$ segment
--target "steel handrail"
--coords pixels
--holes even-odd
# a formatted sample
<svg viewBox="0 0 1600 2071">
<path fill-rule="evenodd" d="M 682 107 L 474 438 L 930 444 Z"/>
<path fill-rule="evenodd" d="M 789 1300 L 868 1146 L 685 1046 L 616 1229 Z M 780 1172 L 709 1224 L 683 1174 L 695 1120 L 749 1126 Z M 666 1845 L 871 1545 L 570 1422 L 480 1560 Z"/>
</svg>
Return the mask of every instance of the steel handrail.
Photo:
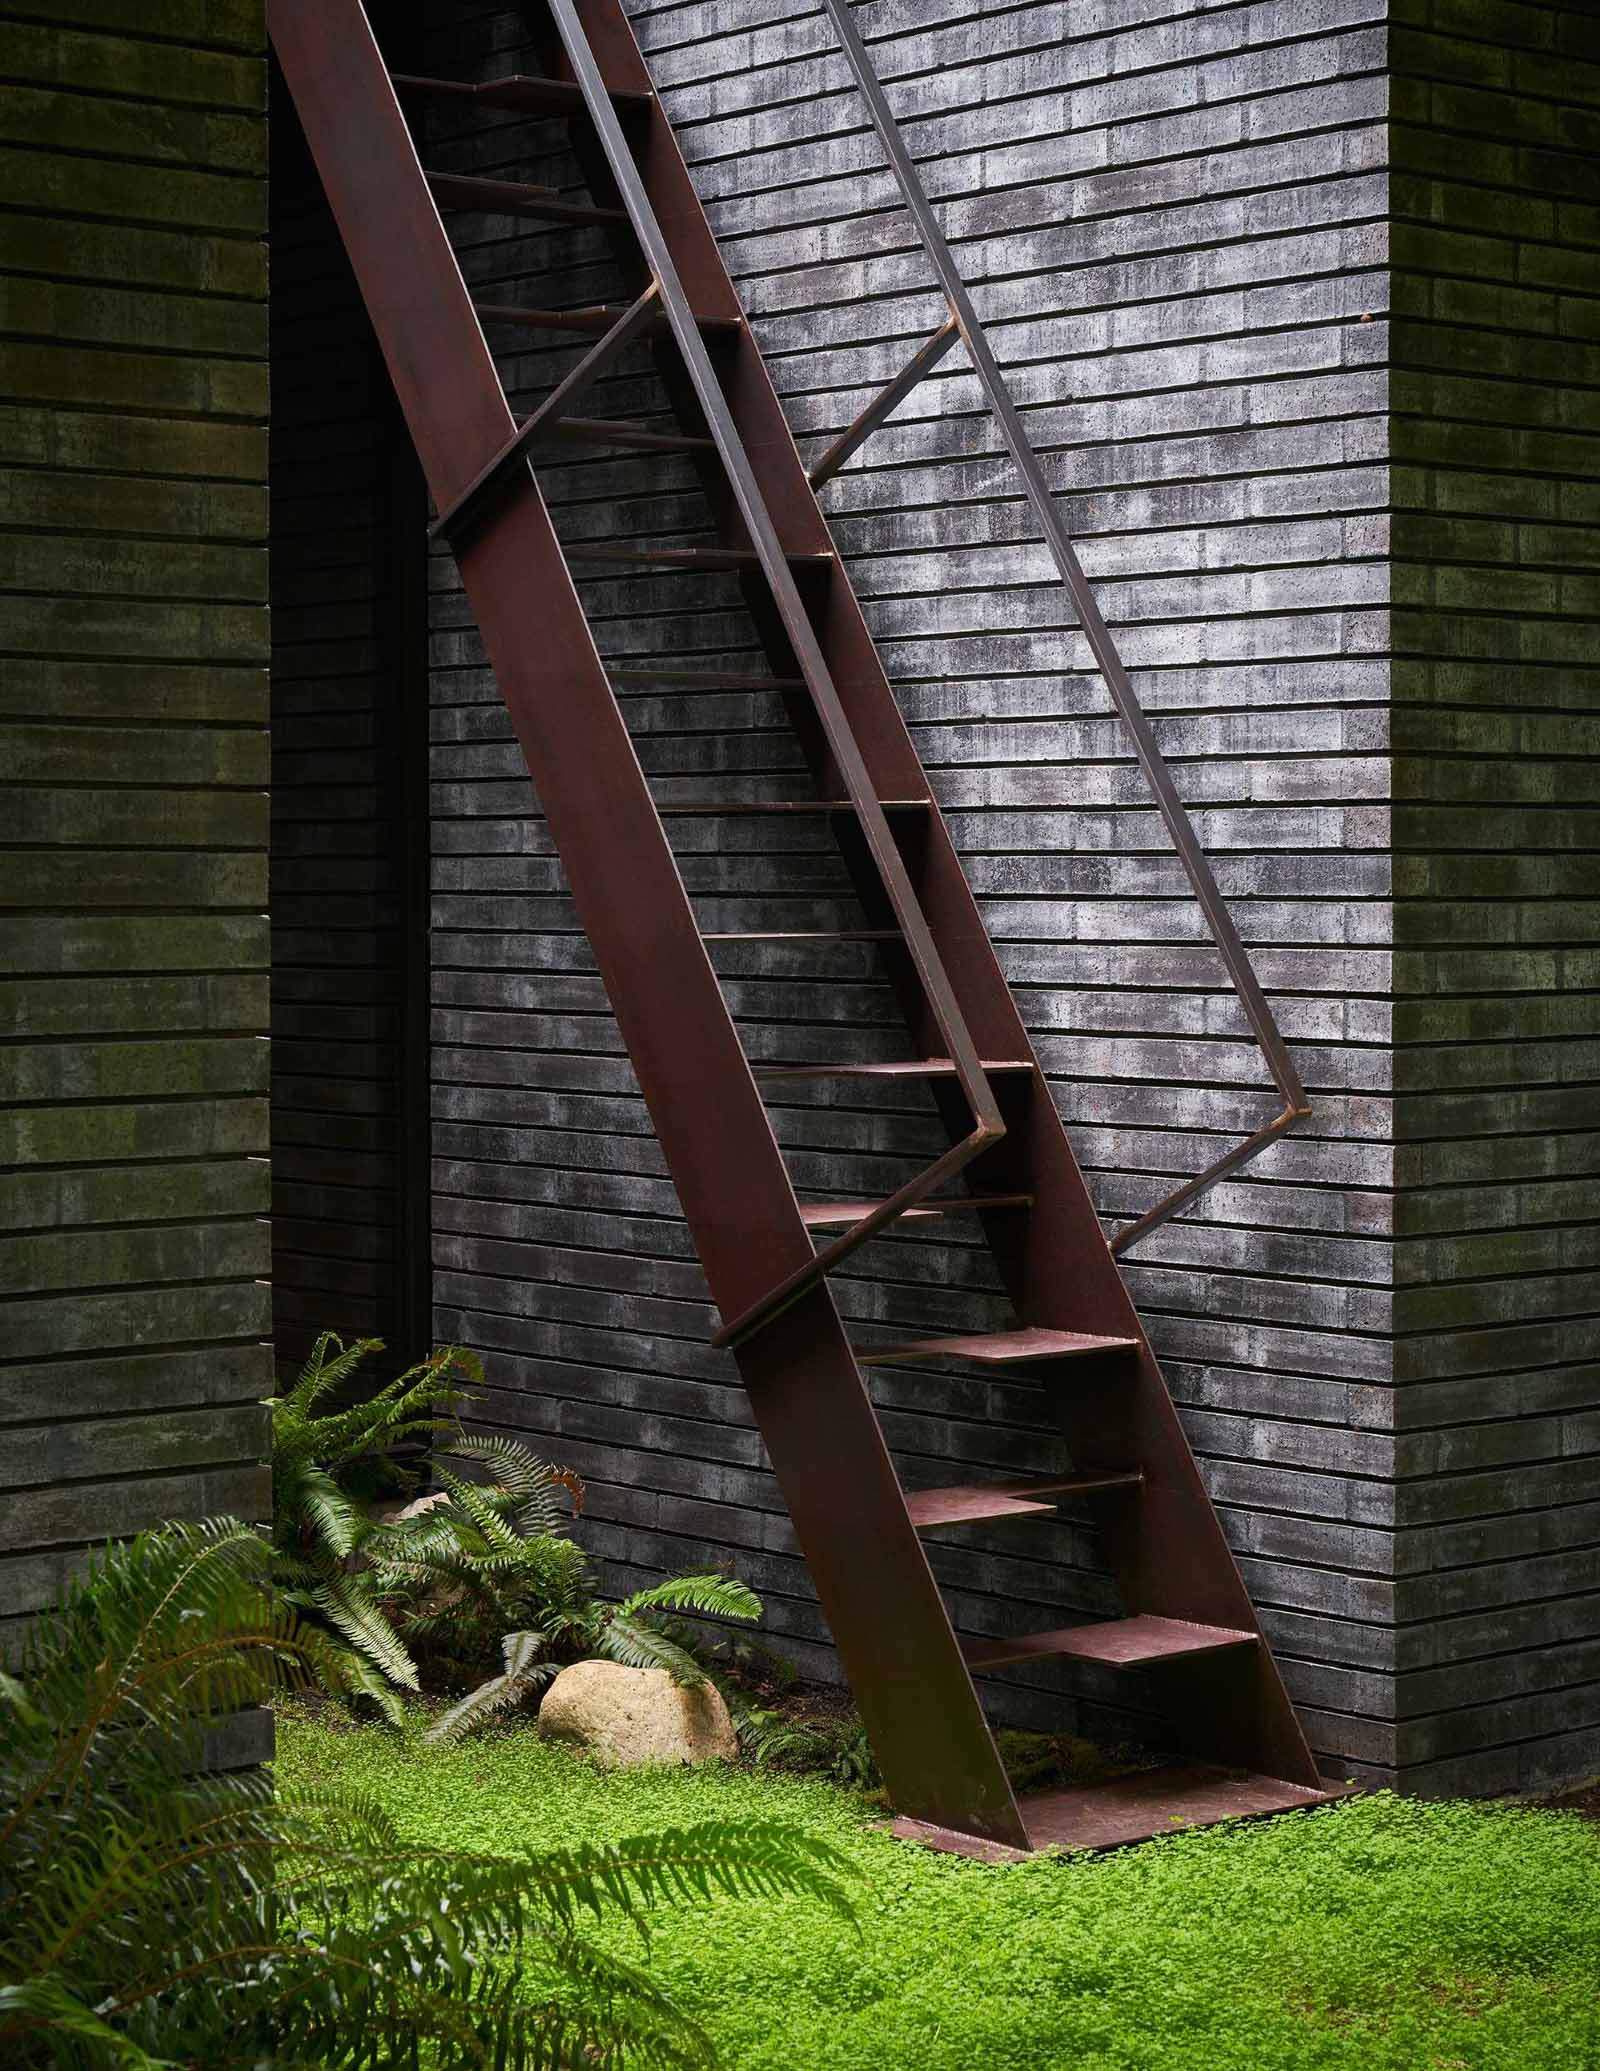
<svg viewBox="0 0 1600 2071">
<path fill-rule="evenodd" d="M 1118 1254 L 1196 1199 L 1312 1112 L 1304 1087 L 1219 888 L 1206 855 L 1083 570 L 1053 492 L 1023 424 L 853 18 L 850 0 L 822 0 L 938 279 L 977 376 L 1115 706 L 1131 736 L 1134 749 L 1284 1107 L 1280 1114 L 1111 1238 L 1111 1249 Z"/>
<path fill-rule="evenodd" d="M 861 1244 L 921 1202 L 1006 1133 L 1006 1125 L 860 749 L 856 741 L 689 301 L 606 85 L 571 0 L 547 0 L 568 60 L 670 324 L 681 359 L 723 463 L 733 495 L 834 759 L 974 1124 L 969 1134 L 712 1335 L 716 1346 L 732 1345 L 795 1302 Z"/>
</svg>

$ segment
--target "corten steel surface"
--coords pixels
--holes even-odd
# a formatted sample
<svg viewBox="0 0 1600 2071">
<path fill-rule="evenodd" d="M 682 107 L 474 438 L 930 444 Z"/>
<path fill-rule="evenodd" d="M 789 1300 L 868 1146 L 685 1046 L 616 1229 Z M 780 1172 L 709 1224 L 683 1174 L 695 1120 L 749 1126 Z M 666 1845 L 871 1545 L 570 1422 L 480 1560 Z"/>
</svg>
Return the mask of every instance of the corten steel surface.
<svg viewBox="0 0 1600 2071">
<path fill-rule="evenodd" d="M 795 554 L 825 555 L 835 571 L 834 589 L 845 587 L 843 572 L 804 478 L 784 481 L 781 499 L 761 482 L 735 413 L 739 379 L 721 376 L 713 364 L 679 269 L 679 254 L 704 240 L 690 279 L 720 277 L 726 295 L 733 291 L 659 106 L 651 106 L 651 131 L 663 130 L 671 151 L 635 150 L 612 103 L 612 93 L 623 80 L 621 39 L 607 36 L 611 26 L 571 0 L 546 0 L 569 65 L 585 96 L 606 166 L 661 294 L 685 375 L 717 448 L 739 526 L 753 549 L 790 658 L 799 671 L 834 774 L 851 802 L 877 886 L 891 909 L 940 1053 L 949 1058 L 971 1121 L 960 1141 L 747 1308 L 727 1316 L 712 1343 L 731 1346 L 782 1312 L 869 1238 L 956 1175 L 1005 1133 L 999 1110 L 954 989 L 911 883 L 907 867 L 849 724 L 809 606 L 794 581 Z M 808 545 L 780 538 L 780 523 L 810 510 L 821 538 Z M 681 185 L 666 197 L 653 197 L 646 183 L 653 159 L 663 174 L 676 161 Z M 765 380 L 765 370 L 746 330 L 739 339 Z M 783 443 L 796 471 L 800 461 L 779 412 Z M 628 29 L 634 65 L 644 68 Z"/>
<path fill-rule="evenodd" d="M 495 484 L 456 542 L 463 577 L 672 1174 L 822 1604 L 899 1811 L 965 1846 L 1043 1846 L 1043 1831 L 1012 1795 L 917 1533 L 958 1516 L 1036 1515 L 1052 1496 L 1090 1501 L 1129 1614 L 1097 1628 L 970 1643 L 981 1661 L 1073 1654 L 1106 1669 L 1149 1668 L 1151 1692 L 1168 1696 L 1172 1744 L 1254 1774 L 1226 1785 L 1274 1804 L 1314 1802 L 1318 1778 L 1066 1139 L 761 360 L 618 0 L 549 0 L 566 58 L 554 67 L 585 104 L 573 132 L 598 204 L 631 226 L 640 307 L 653 289 L 672 336 L 657 344 L 690 425 L 677 440 L 563 416 L 556 434 L 704 455 L 724 538 L 697 566 L 753 558 L 746 585 L 779 682 L 874 928 L 897 946 L 891 969 L 911 1030 L 907 1059 L 887 1067 L 805 1066 L 805 1075 L 918 1075 L 933 1085 L 957 1143 L 888 1202 L 828 1204 L 814 1222 L 844 1214 L 843 1235 L 816 1251 L 761 1101 L 757 1078 L 745 1059 L 538 490 L 429 190 L 358 0 L 269 0 L 269 25 L 442 513 L 483 479 Z M 872 1231 L 925 1203 L 960 1167 L 1019 1319 L 1011 1332 L 863 1350 L 863 1360 L 1019 1364 L 1046 1396 L 1066 1439 L 1073 1470 L 1038 1484 L 902 1493 L 822 1272 Z M 1171 1808 L 1149 1786 L 1142 1833 L 1168 1830 Z M 615 671 L 614 680 L 682 680 L 681 671 Z M 821 559 L 832 572 L 798 587 L 794 570 Z M 1047 1839 L 1068 1840 L 1072 1819 L 1058 1811 Z M 723 336 L 714 367 L 703 336 Z"/>
<path fill-rule="evenodd" d="M 846 430 L 809 469 L 808 479 L 814 491 L 826 483 L 960 340 L 960 329 L 953 317 L 916 352 L 903 370 L 881 389 Z"/>
<path fill-rule="evenodd" d="M 570 417 L 575 403 L 658 315 L 658 290 L 653 282 L 611 325 L 544 403 L 530 415 L 479 473 L 440 514 L 430 528 L 430 536 L 456 542 L 493 495 L 517 486 L 515 477 L 527 471 L 519 466 L 537 437 L 553 432 L 563 418 Z"/>
<path fill-rule="evenodd" d="M 957 329 L 1077 614 L 1082 630 L 1118 711 L 1284 1106 L 1278 1115 L 1116 1234 L 1111 1247 L 1118 1255 L 1250 1160 L 1313 1110 L 1182 799 L 1080 563 L 1055 497 L 1018 413 L 854 20 L 851 0 L 822 0 L 951 311 L 950 322 L 931 344 Z M 892 382 L 813 472 L 813 484 L 820 485 L 915 384 L 902 376 Z"/>
<path fill-rule="evenodd" d="M 1308 1789 L 1257 1776 L 1249 1777 L 1208 1765 L 1190 1764 L 1149 1770 L 1097 1784 L 1035 1794 L 1022 1802 L 1031 1848 L 1061 1847 L 1098 1851 L 1122 1847 L 1161 1834 L 1241 1819 L 1259 1819 L 1294 1810 L 1313 1808 L 1345 1794 L 1343 1788 Z M 1022 1852 L 902 1816 L 890 1824 L 900 1838 L 989 1863 L 1019 1860 Z"/>
<path fill-rule="evenodd" d="M 718 1306 L 737 1316 L 810 1262 L 814 1253 L 785 1167 L 532 474 L 461 550 L 462 576 Z M 738 1356 L 769 1454 L 895 1802 L 931 1820 L 1022 1847 L 1027 1836 L 830 1294 L 816 1284 Z M 439 509 L 447 508 L 512 436 L 515 426 L 372 34 L 357 0 L 269 0 L 268 25 Z M 737 315 L 727 278 L 700 309 Z"/>
<path fill-rule="evenodd" d="M 1121 1669 L 1148 1668 L 1167 1661 L 1253 1648 L 1260 1644 L 1255 1633 L 1146 1616 L 1030 1633 L 1011 1639 L 971 1639 L 962 1644 L 969 1666 L 980 1669 L 1054 1658 L 1074 1658 Z"/>
</svg>

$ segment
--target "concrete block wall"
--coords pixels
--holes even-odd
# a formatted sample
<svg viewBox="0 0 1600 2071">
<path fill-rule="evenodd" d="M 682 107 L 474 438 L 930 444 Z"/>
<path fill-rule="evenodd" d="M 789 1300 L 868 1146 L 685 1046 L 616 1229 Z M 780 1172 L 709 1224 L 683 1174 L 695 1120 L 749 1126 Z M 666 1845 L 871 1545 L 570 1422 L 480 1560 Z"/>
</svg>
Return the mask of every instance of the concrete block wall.
<svg viewBox="0 0 1600 2071">
<path fill-rule="evenodd" d="M 272 159 L 272 526 L 273 1320 L 278 1361 L 297 1366 L 320 1330 L 382 1338 L 402 1363 L 426 1351 L 430 1304 L 425 1127 L 407 1123 L 427 1109 L 426 496 L 367 317 L 288 96 L 274 79 Z M 405 10 L 377 11 L 387 29 Z"/>
<path fill-rule="evenodd" d="M 1223 1518 L 1317 1748 L 1339 1773 L 1450 1790 L 1533 1787 L 1595 1768 L 1596 1428 L 1593 1417 L 1591 871 L 1594 176 L 1592 24 L 1572 7 L 1421 0 L 1183 7 L 1166 0 L 911 8 L 858 8 L 876 57 L 1313 1095 L 1314 1120 L 1129 1258 L 1129 1270 Z M 826 1672 L 824 1638 L 732 1376 L 704 1351 L 704 1290 L 447 561 L 437 560 L 434 613 L 437 1322 L 490 1355 L 492 1414 L 591 1476 L 591 1540 L 623 1576 L 723 1555 L 759 1584 L 794 1652 Z M 1129 1216 L 1271 1111 L 1252 1049 L 959 361 L 949 361 L 827 491 L 825 503 L 1109 1225 Z M 641 0 L 629 9 L 804 451 L 819 451 L 943 315 L 817 9 L 798 0 L 742 9 Z M 719 953 L 753 1055 L 892 1055 L 897 1033 L 865 951 Z M 798 782 L 780 715 L 755 696 L 693 699 L 659 688 L 626 701 L 660 795 L 772 796 Z M 692 822 L 679 854 L 709 927 L 823 926 L 850 913 L 824 842 Z M 873 1384 L 908 1481 L 1049 1462 L 1024 1392 L 879 1374 Z M 974 1631 L 1110 1607 L 1091 1541 L 1071 1529 L 973 1539 L 938 1556 L 959 1622 Z M 752 651 L 733 587 L 638 576 L 586 586 L 603 648 L 621 658 L 724 664 Z M 786 1101 L 775 1118 L 806 1189 L 883 1191 L 932 1139 L 904 1099 Z M 919 1235 L 889 1242 L 836 1284 L 857 1328 L 976 1325 L 999 1312 L 972 1250 Z M 705 514 L 686 476 L 624 460 L 542 473 L 567 536 L 693 537 Z M 597 240 L 485 221 L 466 230 L 468 275 L 500 300 L 584 301 L 622 286 Z M 482 121 L 434 126 L 433 162 L 579 186 L 554 130 Z M 432 64 L 478 77 L 532 59 L 519 18 L 489 6 L 436 18 Z M 499 337 L 519 401 L 543 394 L 572 356 Z M 595 407 L 650 416 L 665 403 L 640 363 Z M 1060 1689 L 1012 1682 L 1013 1715 L 1071 1720 Z"/>
<path fill-rule="evenodd" d="M 1380 0 L 1328 8 L 1101 6 L 858 10 L 1131 662 L 1314 1095 L 1316 1119 L 1263 1163 L 1131 1256 L 1128 1268 L 1258 1603 L 1319 1748 L 1341 1772 L 1381 1778 L 1397 1768 L 1389 730 L 1387 48 Z M 434 603 L 437 1324 L 486 1350 L 496 1382 L 493 1412 L 591 1476 L 591 1538 L 625 1573 L 725 1554 L 768 1593 L 772 1624 L 815 1666 L 825 1637 L 730 1369 L 704 1349 L 710 1313 L 654 1147 L 447 561 Z M 830 486 L 825 503 L 1108 1223 L 1128 1217 L 1274 1110 L 1251 1044 L 966 377 L 952 360 Z M 814 7 L 636 6 L 635 24 L 804 450 L 819 451 L 941 318 L 926 273 Z M 903 1041 L 866 951 L 719 951 L 754 1055 L 894 1055 Z M 760 696 L 688 697 L 664 688 L 627 697 L 636 739 L 663 796 L 794 792 L 797 759 L 780 714 Z M 690 822 L 679 855 L 708 927 L 825 926 L 850 914 L 825 837 Z M 908 1481 L 1053 1463 L 1028 1390 L 884 1373 L 873 1384 Z M 1111 1608 L 1089 1535 L 1072 1528 L 973 1537 L 938 1556 L 959 1622 L 977 1632 Z M 787 1096 L 774 1114 L 808 1190 L 881 1193 L 934 1139 L 907 1098 Z M 975 1326 L 1004 1315 L 978 1253 L 919 1233 L 886 1243 L 836 1285 L 858 1329 Z M 633 576 L 584 586 L 608 653 L 718 666 L 753 650 L 732 586 Z M 691 537 L 705 516 L 687 477 L 624 460 L 541 471 L 566 535 Z M 598 242 L 489 220 L 462 224 L 469 276 L 496 299 L 560 303 L 618 291 Z M 552 130 L 435 120 L 429 163 L 577 184 Z M 508 12 L 439 17 L 431 66 L 479 76 L 534 61 Z M 535 399 L 571 358 L 516 342 L 503 364 L 520 401 Z M 1011 1692 L 1016 1715 L 1071 1721 L 1064 1689 L 1041 1676 Z M 596 412 L 661 410 L 646 370 L 615 379 Z"/>
<path fill-rule="evenodd" d="M 258 0 L 60 0 L 0 17 L 0 496 L 0 773 L 7 780 L 0 927 L 0 1529 L 0 1629 L 48 1602 L 89 1543 L 178 1516 L 265 1512 L 262 1396 L 268 1392 L 267 1089 L 266 144 L 262 18 Z"/>
<path fill-rule="evenodd" d="M 1595 25 L 1557 0 L 874 0 L 857 10 L 1317 1104 L 1311 1123 L 1130 1257 L 1129 1272 L 1249 1583 L 1320 1752 L 1341 1773 L 1428 1789 L 1532 1788 L 1600 1766 L 1600 1423 L 1594 1353 L 1594 467 L 1599 432 Z M 0 20 L 0 563 L 8 596 L 0 681 L 7 772 L 0 1618 L 44 1603 L 85 1546 L 160 1517 L 265 1504 L 266 1270 L 264 224 L 261 23 L 251 0 L 63 0 L 47 19 Z M 274 471 L 282 776 L 274 904 L 284 1347 L 322 1325 L 424 1336 L 432 1223 L 433 1323 L 485 1352 L 488 1417 L 580 1468 L 591 1481 L 587 1531 L 616 1583 L 726 1560 L 766 1593 L 770 1626 L 825 1675 L 825 1634 L 730 1366 L 706 1349 L 712 1322 L 672 1193 L 446 555 L 432 560 L 427 628 L 404 621 L 417 572 L 415 481 L 395 458 L 386 400 L 344 272 L 300 167 L 282 189 Z M 826 505 L 1109 1226 L 1146 1203 L 1272 1111 L 1243 1026 L 958 359 L 920 390 L 827 492 Z M 664 99 L 805 451 L 820 450 L 941 314 L 811 0 L 629 0 Z M 795 946 L 718 952 L 751 1054 L 772 1058 L 899 1055 L 903 1040 L 869 951 Z M 662 797 L 800 795 L 798 759 L 780 713 L 759 694 L 629 693 L 628 711 Z M 687 823 L 680 864 L 709 928 L 827 927 L 854 909 L 827 841 L 806 830 Z M 887 1373 L 875 1378 L 886 1431 L 911 1483 L 1056 1464 L 1026 1389 Z M 1074 1525 L 974 1536 L 938 1555 L 959 1623 L 977 1633 L 1111 1609 L 1091 1537 Z M 797 1179 L 808 1193 L 884 1192 L 934 1141 L 932 1115 L 901 1095 L 786 1098 L 774 1107 Z M 736 588 L 653 575 L 585 584 L 605 651 L 636 663 L 737 664 L 755 651 Z M 861 1334 L 985 1324 L 1004 1310 L 968 1244 L 897 1236 L 837 1286 Z M 567 536 L 694 538 L 706 508 L 689 473 L 635 458 L 548 468 L 543 479 Z M 615 294 L 609 251 L 590 233 L 462 224 L 467 270 L 495 299 L 562 302 Z M 579 185 L 555 128 L 434 118 L 433 163 Z M 491 3 L 430 9 L 428 62 L 464 76 L 540 66 L 523 20 Z M 427 631 L 433 724 L 431 825 L 423 832 L 410 659 Z M 516 401 L 531 402 L 573 353 L 497 334 Z M 1010 1715 L 1116 1724 L 1104 1706 L 1076 1708 L 1065 1684 L 1015 1678 Z M 432 965 L 430 1194 L 409 1155 L 427 1035 L 413 1009 Z M 666 401 L 645 358 L 623 365 L 595 406 L 651 421 Z M 431 848 L 431 943 L 421 940 L 417 861 Z"/>
<path fill-rule="evenodd" d="M 1591 7 L 1404 0 L 1393 8 L 1394 903 L 1396 1130 L 1396 1603 L 1400 1763 L 1421 1788 L 1525 1789 L 1600 1769 L 1600 1230 L 1596 940 L 1600 937 L 1600 763 L 1600 581 L 1600 26 Z"/>
</svg>

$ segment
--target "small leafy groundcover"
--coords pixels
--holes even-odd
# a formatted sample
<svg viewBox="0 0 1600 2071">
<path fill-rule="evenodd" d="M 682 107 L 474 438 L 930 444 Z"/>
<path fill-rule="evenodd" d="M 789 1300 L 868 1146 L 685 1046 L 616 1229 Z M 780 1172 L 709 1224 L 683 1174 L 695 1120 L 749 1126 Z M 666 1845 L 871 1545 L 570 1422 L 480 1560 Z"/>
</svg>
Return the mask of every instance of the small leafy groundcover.
<svg viewBox="0 0 1600 2071">
<path fill-rule="evenodd" d="M 1193 2071 L 1600 2071 L 1600 1826 L 1568 1814 L 1458 1803 L 1425 1805 L 1382 1794 L 1274 1821 L 1187 1833 L 1106 1857 L 1055 1857 L 995 1870 L 920 1851 L 889 1838 L 859 1797 L 813 1780 L 727 1767 L 603 1776 L 521 1724 L 448 1749 L 422 1746 L 420 1718 L 401 1735 L 290 1716 L 280 1727 L 280 1768 L 306 1785 L 334 1778 L 374 1794 L 409 1838 L 491 1851 L 588 1838 L 596 1843 L 707 1818 L 779 1817 L 837 1848 L 860 1869 L 859 1932 L 804 1902 L 723 1900 L 651 1921 L 650 1974 L 715 2037 L 729 2071 Z"/>
</svg>

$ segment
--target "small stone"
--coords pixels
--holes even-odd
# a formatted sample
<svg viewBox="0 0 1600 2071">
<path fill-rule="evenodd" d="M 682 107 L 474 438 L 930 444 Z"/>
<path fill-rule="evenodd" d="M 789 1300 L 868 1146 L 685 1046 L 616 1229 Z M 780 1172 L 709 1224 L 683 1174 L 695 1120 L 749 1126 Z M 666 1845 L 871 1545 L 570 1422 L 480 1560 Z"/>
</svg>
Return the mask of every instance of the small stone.
<svg viewBox="0 0 1600 2071">
<path fill-rule="evenodd" d="M 447 1489 L 419 1496 L 394 1512 L 388 1521 L 396 1523 L 411 1521 L 451 1502 L 451 1494 Z"/>
<path fill-rule="evenodd" d="M 565 1669 L 550 1684 L 539 1713 L 540 1731 L 547 1737 L 578 1745 L 604 1768 L 629 1768 L 650 1764 L 693 1764 L 734 1757 L 737 1743 L 727 1706 L 712 1684 L 682 1687 L 664 1670 L 634 1668 L 599 1660 L 584 1660 Z"/>
<path fill-rule="evenodd" d="M 451 1502 L 450 1491 L 439 1491 L 417 1497 L 403 1505 L 396 1501 L 380 1502 L 368 1506 L 372 1522 L 382 1525 L 399 1525 L 428 1514 L 433 1510 Z"/>
</svg>

